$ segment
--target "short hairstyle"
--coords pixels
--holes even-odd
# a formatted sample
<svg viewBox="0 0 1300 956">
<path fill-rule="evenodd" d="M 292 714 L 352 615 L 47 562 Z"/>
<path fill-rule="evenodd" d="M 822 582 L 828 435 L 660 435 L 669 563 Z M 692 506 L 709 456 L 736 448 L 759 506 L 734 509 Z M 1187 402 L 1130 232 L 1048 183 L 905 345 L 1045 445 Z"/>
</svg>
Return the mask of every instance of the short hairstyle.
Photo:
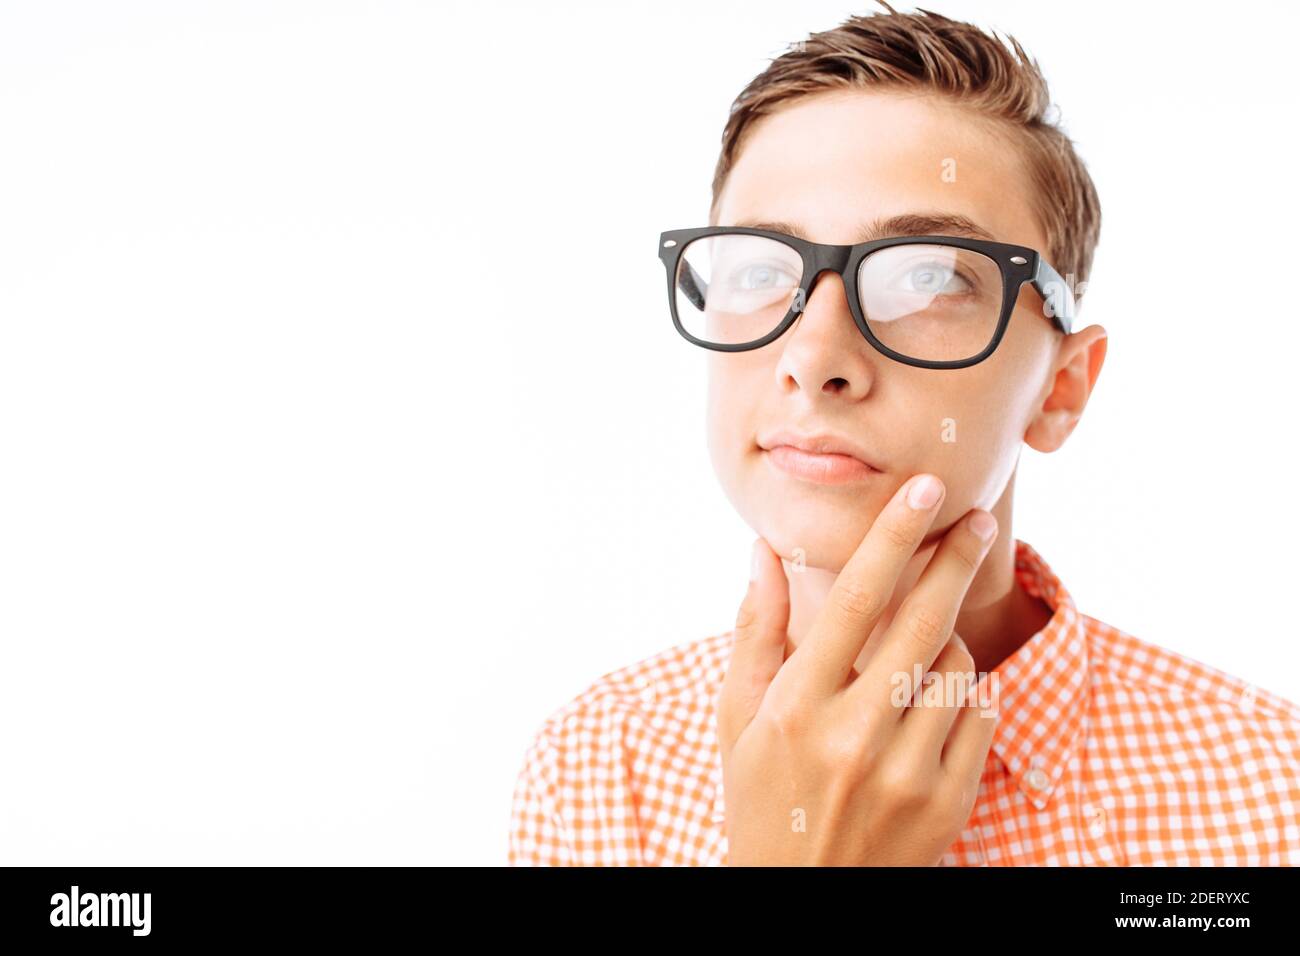
<svg viewBox="0 0 1300 956">
<path fill-rule="evenodd" d="M 882 0 L 878 0 L 889 13 L 851 17 L 834 29 L 812 34 L 772 61 L 734 100 L 722 137 L 722 145 L 713 180 L 709 223 L 715 225 L 721 194 L 753 122 L 802 97 L 826 91 L 851 89 L 929 92 L 968 109 L 1023 147 L 1024 163 L 1032 184 L 1031 205 L 1048 240 L 1047 257 L 1078 293 L 1083 292 L 1100 232 L 1100 202 L 1091 178 L 1068 136 L 1048 114 L 1051 100 L 1044 75 L 1014 38 L 1007 36 L 1010 46 L 974 25 L 953 20 L 933 12 L 899 13 Z"/>
</svg>

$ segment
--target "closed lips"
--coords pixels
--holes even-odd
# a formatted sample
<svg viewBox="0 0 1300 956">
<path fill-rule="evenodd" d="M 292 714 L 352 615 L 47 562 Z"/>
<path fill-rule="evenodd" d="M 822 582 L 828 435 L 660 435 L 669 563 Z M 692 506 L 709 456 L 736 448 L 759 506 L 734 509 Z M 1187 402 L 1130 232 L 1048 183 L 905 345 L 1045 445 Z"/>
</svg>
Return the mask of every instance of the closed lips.
<svg viewBox="0 0 1300 956">
<path fill-rule="evenodd" d="M 775 432 L 759 440 L 760 446 L 769 451 L 779 447 L 784 446 L 812 455 L 838 455 L 851 457 L 877 471 L 881 470 L 868 453 L 855 443 L 841 436 L 827 434 L 807 436 L 791 432 Z"/>
<path fill-rule="evenodd" d="M 760 446 L 766 450 L 765 460 L 785 477 L 798 479 L 804 482 L 820 485 L 839 485 L 863 481 L 882 474 L 882 470 L 867 458 L 859 446 L 840 437 L 826 434 L 807 436 L 790 433 L 775 433 L 760 440 Z"/>
</svg>

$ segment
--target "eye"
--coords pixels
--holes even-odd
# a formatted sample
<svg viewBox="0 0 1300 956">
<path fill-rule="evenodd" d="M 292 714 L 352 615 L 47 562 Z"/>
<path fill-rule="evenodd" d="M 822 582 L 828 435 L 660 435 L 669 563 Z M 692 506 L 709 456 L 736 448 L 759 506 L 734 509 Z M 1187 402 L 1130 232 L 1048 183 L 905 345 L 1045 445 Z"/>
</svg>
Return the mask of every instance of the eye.
<svg viewBox="0 0 1300 956">
<path fill-rule="evenodd" d="M 757 262 L 742 265 L 732 271 L 729 276 L 729 284 L 735 290 L 744 292 L 761 291 L 790 287 L 798 280 L 778 264 Z"/>
<path fill-rule="evenodd" d="M 901 291 L 932 295 L 946 294 L 953 295 L 965 294 L 974 291 L 974 287 L 964 274 L 945 263 L 937 261 L 928 261 L 917 263 L 904 271 L 901 278 L 902 286 Z"/>
</svg>

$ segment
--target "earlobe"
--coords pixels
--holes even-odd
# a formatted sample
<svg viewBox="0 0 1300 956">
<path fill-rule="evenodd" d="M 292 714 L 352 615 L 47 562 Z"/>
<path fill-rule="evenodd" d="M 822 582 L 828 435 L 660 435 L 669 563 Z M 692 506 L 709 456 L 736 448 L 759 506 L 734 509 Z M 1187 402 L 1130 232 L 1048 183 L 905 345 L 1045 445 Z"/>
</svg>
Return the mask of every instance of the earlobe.
<svg viewBox="0 0 1300 956">
<path fill-rule="evenodd" d="M 1051 388 L 1026 430 L 1024 440 L 1031 448 L 1044 453 L 1054 452 L 1062 446 L 1079 422 L 1098 378 L 1106 355 L 1108 334 L 1102 326 L 1094 325 L 1067 336 L 1062 342 Z"/>
</svg>

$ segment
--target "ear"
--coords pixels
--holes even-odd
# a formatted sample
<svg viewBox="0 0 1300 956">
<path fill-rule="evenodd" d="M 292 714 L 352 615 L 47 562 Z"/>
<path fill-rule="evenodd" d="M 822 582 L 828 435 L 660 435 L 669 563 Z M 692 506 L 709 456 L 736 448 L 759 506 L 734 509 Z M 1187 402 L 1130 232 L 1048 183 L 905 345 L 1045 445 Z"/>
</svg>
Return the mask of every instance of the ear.
<svg viewBox="0 0 1300 956">
<path fill-rule="evenodd" d="M 1108 334 L 1102 326 L 1093 325 L 1062 338 L 1055 360 L 1050 387 L 1039 409 L 1030 422 L 1024 440 L 1031 448 L 1048 454 L 1060 448 L 1078 424 L 1101 369 L 1106 354 Z"/>
</svg>

